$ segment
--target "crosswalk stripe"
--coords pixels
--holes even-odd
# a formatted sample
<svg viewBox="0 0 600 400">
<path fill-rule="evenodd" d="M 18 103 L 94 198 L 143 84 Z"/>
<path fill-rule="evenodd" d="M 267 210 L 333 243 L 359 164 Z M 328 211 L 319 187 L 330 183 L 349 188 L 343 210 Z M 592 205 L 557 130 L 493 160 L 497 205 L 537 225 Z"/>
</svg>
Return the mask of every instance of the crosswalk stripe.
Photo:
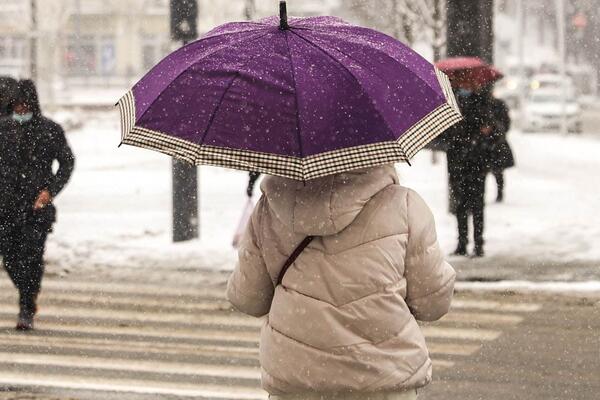
<svg viewBox="0 0 600 400">
<path fill-rule="evenodd" d="M 78 303 L 102 307 L 111 306 L 148 307 L 163 308 L 171 308 L 183 311 L 211 311 L 228 310 L 232 309 L 232 305 L 226 299 L 219 299 L 189 302 L 179 299 L 170 302 L 160 298 L 152 299 L 128 296 L 108 296 L 100 297 L 92 295 L 84 295 L 69 293 L 53 293 L 45 295 L 43 291 L 40 297 L 40 302 L 50 302 L 54 303 L 61 302 L 65 303 L 69 302 L 77 304 Z M 0 297 L 1 301 L 5 299 Z"/>
<path fill-rule="evenodd" d="M 217 330 L 180 329 L 169 329 L 149 327 L 129 326 L 104 326 L 75 324 L 67 322 L 59 323 L 51 323 L 40 319 L 36 324 L 36 329 L 41 330 L 48 330 L 70 334 L 77 333 L 81 333 L 101 335 L 123 335 L 170 340 L 199 340 L 225 342 L 233 342 L 253 344 L 258 344 L 258 336 L 256 332 Z M 14 320 L 0 319 L 0 332 L 2 326 L 11 327 L 14 325 Z"/>
<path fill-rule="evenodd" d="M 73 307 L 46 305 L 42 304 L 40 316 L 50 316 L 58 318 L 80 318 L 104 320 L 119 321 L 125 320 L 149 323 L 166 323 L 220 325 L 234 326 L 239 328 L 256 329 L 262 327 L 264 319 L 245 316 L 238 313 L 223 313 L 219 314 L 201 313 L 188 314 L 184 313 L 137 311 L 105 308 L 101 309 L 93 306 L 81 307 Z M 489 324 L 518 324 L 524 320 L 522 316 L 512 314 L 460 312 L 454 311 L 442 318 L 441 322 L 454 323 Z M 17 306 L 0 304 L 0 313 L 9 314 L 17 314 Z M 206 311 L 212 308 L 206 305 Z"/>
<path fill-rule="evenodd" d="M 163 361 L 138 359 L 134 360 L 111 358 L 71 356 L 42 354 L 9 352 L 0 352 L 0 363 L 26 365 L 62 367 L 81 369 L 95 369 L 117 371 L 155 373 L 177 375 L 184 375 L 238 379 L 255 380 L 257 384 L 261 375 L 258 367 L 248 367 L 214 364 L 206 365 L 198 363 L 168 362 Z"/>
<path fill-rule="evenodd" d="M 223 330 L 190 330 L 176 329 L 170 330 L 142 327 L 81 325 L 66 323 L 61 324 L 46 322 L 42 320 L 38 324 L 38 329 L 72 333 L 70 332 L 91 333 L 105 335 L 133 335 L 145 337 L 172 339 L 205 340 L 216 340 L 224 342 L 242 342 L 250 344 L 257 344 L 259 339 L 256 332 L 233 331 Z M 495 340 L 501 333 L 500 331 L 483 329 L 451 328 L 447 327 L 423 326 L 422 330 L 427 338 L 437 338 L 469 340 Z M 0 326 L 12 323 L 5 320 L 0 320 Z"/>
<path fill-rule="evenodd" d="M 114 321 L 121 321 L 126 320 L 138 322 L 144 322 L 192 324 L 224 325 L 259 329 L 262 325 L 264 320 L 251 317 L 244 316 L 240 314 L 218 315 L 204 313 L 190 314 L 166 313 L 159 313 L 119 310 L 88 308 L 78 308 L 47 306 L 42 304 L 40 310 L 39 317 L 50 316 L 61 318 L 71 318 L 94 319 Z M 0 313 L 5 314 L 16 314 L 19 309 L 15 306 L 0 305 Z"/>
<path fill-rule="evenodd" d="M 113 282 L 107 283 L 64 281 L 45 279 L 42 284 L 43 290 L 47 289 L 65 291 L 92 292 L 104 294 L 108 294 L 115 293 L 146 295 L 159 297 L 163 296 L 176 297 L 181 296 L 198 297 L 208 297 L 220 299 L 225 299 L 225 289 L 211 288 L 201 288 L 173 287 L 156 285 L 141 283 L 119 283 Z M 7 280 L 0 280 L 0 288 L 13 288 L 12 283 Z"/>
<path fill-rule="evenodd" d="M 50 279 L 45 281 L 40 303 L 41 309 L 36 322 L 36 330 L 26 335 L 15 333 L 12 329 L 18 309 L 14 289 L 9 281 L 0 279 L 0 386 L 10 383 L 14 387 L 39 387 L 106 392 L 235 400 L 240 399 L 267 399 L 266 393 L 258 389 L 260 377 L 258 361 L 259 330 L 265 321 L 236 313 L 225 298 L 225 288 L 164 287 L 152 284 L 79 282 Z M 435 324 L 426 323 L 420 326 L 426 338 L 434 367 L 438 369 L 452 368 L 459 360 L 479 352 L 483 342 L 495 340 L 502 335 L 501 327 L 520 324 L 528 313 L 538 311 L 542 306 L 534 303 L 508 303 L 492 300 L 476 300 L 468 297 L 454 299 L 450 313 Z"/>
<path fill-rule="evenodd" d="M 157 341 L 100 339 L 94 338 L 59 337 L 35 335 L 34 332 L 25 336 L 14 333 L 10 334 L 0 334 L 0 345 L 11 346 L 18 345 L 23 346 L 49 348 L 64 348 L 121 352 L 137 352 L 147 354 L 180 354 L 213 356 L 217 355 L 230 357 L 238 359 L 258 359 L 258 347 L 220 346 L 208 345 L 200 343 L 195 344 L 183 343 L 165 343 Z"/>
<path fill-rule="evenodd" d="M 488 300 L 455 299 L 452 299 L 452 309 L 476 309 L 506 312 L 535 312 L 541 310 L 541 305 L 533 303 L 510 303 Z"/>
<path fill-rule="evenodd" d="M 455 364 L 454 362 L 445 360 L 433 359 L 432 361 L 433 367 L 437 369 L 441 369 L 450 368 L 454 366 Z"/>
<path fill-rule="evenodd" d="M 489 313 L 455 312 L 450 312 L 439 321 L 442 322 L 457 322 L 464 323 L 487 324 L 504 324 L 513 325 L 521 323 L 523 320 L 523 316 L 508 314 Z"/>
<path fill-rule="evenodd" d="M 134 360 L 84 356 L 72 356 L 15 352 L 0 352 L 0 364 L 10 364 L 74 368 L 78 370 L 91 369 L 130 372 L 143 372 L 176 375 L 188 375 L 196 377 L 215 377 L 235 379 L 255 380 L 258 385 L 261 375 L 259 367 L 246 367 L 217 364 L 211 364 L 207 365 L 195 363 L 170 362 L 138 359 Z M 451 361 L 433 359 L 435 367 L 448 368 L 455 364 Z"/>
<path fill-rule="evenodd" d="M 183 296 L 201 299 L 222 300 L 226 305 L 225 288 L 166 288 L 162 286 L 145 284 L 107 283 L 78 282 L 50 280 L 45 280 L 43 284 L 42 298 L 54 296 L 63 296 L 67 299 L 74 300 L 78 298 L 94 301 L 98 294 L 104 295 L 100 301 L 104 301 L 115 304 L 134 304 L 159 306 L 164 303 L 164 298 L 176 299 L 177 306 L 193 310 L 207 306 L 202 302 L 197 306 L 193 304 L 198 302 L 184 301 Z M 456 299 L 452 300 L 452 309 L 475 309 L 505 312 L 534 312 L 541 310 L 541 305 L 533 303 L 514 303 L 489 300 Z M 0 288 L 12 288 L 12 284 L 7 280 L 0 280 Z M 132 296 L 137 294 L 152 296 L 151 299 Z M 70 291 L 77 293 L 65 293 Z"/>
<path fill-rule="evenodd" d="M 422 330 L 426 338 L 432 337 L 441 338 L 467 340 L 482 341 L 491 341 L 496 339 L 501 335 L 500 331 L 484 329 L 473 329 L 451 328 L 432 326 L 423 326 Z"/>
<path fill-rule="evenodd" d="M 140 353 L 148 355 L 183 354 L 201 356 L 218 356 L 229 357 L 238 359 L 257 360 L 259 352 L 258 347 L 214 346 L 202 344 L 174 343 L 165 343 L 154 341 L 116 340 L 107 339 L 41 336 L 30 334 L 26 336 L 15 334 L 0 334 L 0 346 L 24 346 L 30 348 L 59 348 L 83 350 L 96 350 L 100 351 Z M 480 345 L 442 343 L 429 341 L 428 348 L 431 354 L 442 355 L 454 355 L 465 356 L 472 355 L 480 349 Z"/>
<path fill-rule="evenodd" d="M 174 383 L 159 381 L 130 380 L 110 378 L 84 377 L 19 373 L 2 372 L 0 374 L 0 384 L 12 387 L 18 386 L 25 387 L 40 387 L 76 390 L 83 390 L 114 393 L 128 393 L 185 397 L 236 400 L 260 400 L 267 399 L 268 395 L 263 391 L 254 387 L 240 387 L 209 385 L 191 385 L 183 383 Z"/>
</svg>

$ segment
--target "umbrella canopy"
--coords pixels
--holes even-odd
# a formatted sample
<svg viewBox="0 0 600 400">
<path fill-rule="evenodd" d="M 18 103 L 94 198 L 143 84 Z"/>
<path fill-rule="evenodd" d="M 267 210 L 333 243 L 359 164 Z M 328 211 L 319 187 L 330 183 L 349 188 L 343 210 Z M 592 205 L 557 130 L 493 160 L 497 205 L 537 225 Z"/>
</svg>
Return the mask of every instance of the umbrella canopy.
<svg viewBox="0 0 600 400">
<path fill-rule="evenodd" d="M 444 74 L 403 44 L 379 32 L 354 26 L 334 17 L 289 18 L 284 15 L 255 22 L 231 23 L 218 27 L 199 40 L 185 46 L 168 56 L 143 77 L 119 102 L 122 119 L 122 143 L 156 150 L 193 163 L 247 170 L 305 180 L 354 169 L 408 160 L 430 140 L 461 119 L 449 82 Z"/>
<path fill-rule="evenodd" d="M 449 78 L 453 86 L 457 88 L 463 88 L 475 91 L 478 91 L 487 86 L 503 78 L 503 74 L 494 67 L 486 63 L 478 57 L 454 57 L 442 60 L 436 63 L 436 67 L 445 73 Z"/>
</svg>

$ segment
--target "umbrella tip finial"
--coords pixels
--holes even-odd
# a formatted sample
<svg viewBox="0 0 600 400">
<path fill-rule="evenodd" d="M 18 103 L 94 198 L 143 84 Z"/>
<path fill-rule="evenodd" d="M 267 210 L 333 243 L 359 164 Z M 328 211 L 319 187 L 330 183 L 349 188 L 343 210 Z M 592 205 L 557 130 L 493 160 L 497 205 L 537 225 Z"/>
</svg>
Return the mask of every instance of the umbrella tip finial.
<svg viewBox="0 0 600 400">
<path fill-rule="evenodd" d="M 280 9 L 280 29 L 283 30 L 288 30 L 289 28 L 288 22 L 287 19 L 287 8 L 286 1 L 281 0 L 279 5 Z"/>
</svg>

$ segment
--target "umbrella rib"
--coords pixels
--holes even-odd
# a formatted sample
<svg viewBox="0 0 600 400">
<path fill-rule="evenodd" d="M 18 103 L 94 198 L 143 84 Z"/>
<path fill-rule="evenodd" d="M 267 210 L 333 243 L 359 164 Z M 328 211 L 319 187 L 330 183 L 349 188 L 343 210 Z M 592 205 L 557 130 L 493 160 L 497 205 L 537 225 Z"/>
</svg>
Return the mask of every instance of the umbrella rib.
<svg viewBox="0 0 600 400">
<path fill-rule="evenodd" d="M 206 137 L 219 110 L 222 104 L 225 97 L 231 88 L 233 84 L 239 77 L 241 73 L 241 69 L 256 58 L 256 56 L 250 58 L 242 63 L 238 68 L 238 69 L 225 89 L 222 94 L 217 104 L 217 105 L 213 111 L 205 129 L 200 139 L 199 146 L 202 146 Z"/>
<path fill-rule="evenodd" d="M 354 75 L 352 71 L 328 52 L 311 41 L 299 34 L 290 30 L 291 33 L 295 34 L 295 35 L 323 53 L 348 72 L 348 73 L 355 81 L 362 92 L 369 100 L 372 106 L 375 111 L 382 119 L 385 124 L 389 130 L 393 134 L 394 131 L 391 127 L 389 123 L 375 104 L 371 98 L 366 92 L 359 79 Z M 396 141 L 396 138 L 392 137 L 392 141 Z"/>
<path fill-rule="evenodd" d="M 406 67 L 393 57 L 385 52 L 381 50 L 374 46 L 373 49 L 377 50 L 380 54 L 397 62 L 401 67 L 406 68 Z M 419 75 L 417 75 L 420 81 L 430 88 L 435 91 L 435 88 L 431 86 L 429 82 Z M 332 33 L 328 30 L 320 29 L 316 26 L 312 31 L 321 33 L 326 34 Z M 352 37 L 357 37 L 353 32 L 348 32 L 344 31 L 349 27 L 339 27 L 344 30 L 343 34 Z M 359 30 L 369 31 L 373 31 L 372 29 L 363 27 L 358 27 Z M 335 49 L 346 55 L 348 55 L 336 47 Z M 397 41 L 394 37 L 389 37 L 395 41 Z M 349 56 L 351 58 L 355 61 L 357 60 Z M 388 36 L 387 34 L 383 36 Z M 360 40 L 360 35 L 358 37 Z M 400 42 L 403 46 L 404 44 Z"/>
<path fill-rule="evenodd" d="M 190 63 L 190 65 L 183 70 L 168 83 L 165 88 L 161 90 L 159 94 L 155 97 L 142 114 L 138 117 L 137 115 L 135 116 L 136 122 L 140 120 L 164 93 L 171 85 L 193 65 L 220 52 L 249 41 L 251 42 L 262 38 L 271 33 L 269 32 L 260 35 L 255 37 L 249 38 L 245 38 L 241 39 L 234 43 L 221 49 L 217 49 L 204 57 L 197 59 Z M 198 42 L 194 42 L 189 44 L 178 49 L 177 52 L 182 50 L 186 47 Z M 229 33 L 223 35 L 230 35 Z M 211 37 L 218 37 L 216 35 Z M 205 37 L 200 40 L 206 39 Z M 163 59 L 159 64 L 163 62 Z M 157 67 L 156 65 L 153 69 Z M 255 31 L 259 31 L 258 29 Z"/>
<path fill-rule="evenodd" d="M 287 32 L 292 32 L 291 30 L 287 30 L 284 32 L 285 36 L 285 40 L 288 51 L 291 70 L 294 89 L 295 100 L 296 104 L 296 121 L 298 141 L 299 146 L 300 158 L 303 159 L 304 155 L 302 143 L 301 132 L 300 119 L 299 110 L 298 89 L 297 89 L 295 73 L 295 69 L 293 61 L 291 49 L 289 45 L 288 36 Z M 304 176 L 304 169 L 303 174 Z"/>
</svg>

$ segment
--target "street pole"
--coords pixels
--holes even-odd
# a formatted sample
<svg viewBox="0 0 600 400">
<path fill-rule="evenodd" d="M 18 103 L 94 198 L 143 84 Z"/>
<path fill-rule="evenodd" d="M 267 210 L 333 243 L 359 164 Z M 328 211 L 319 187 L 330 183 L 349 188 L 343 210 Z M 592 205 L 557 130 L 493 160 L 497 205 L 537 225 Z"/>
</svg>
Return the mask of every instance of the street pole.
<svg viewBox="0 0 600 400">
<path fill-rule="evenodd" d="M 478 57 L 490 64 L 493 64 L 494 47 L 493 24 L 493 19 L 494 7 L 493 0 L 448 0 L 447 31 L 448 42 L 447 49 L 447 54 L 449 57 L 460 56 L 467 56 Z"/>
<path fill-rule="evenodd" d="M 562 84 L 561 87 L 562 92 L 561 111 L 561 133 L 566 135 L 568 132 L 567 109 L 567 99 L 568 95 L 567 91 L 566 50 L 566 13 L 564 0 L 556 0 L 558 37 L 558 49 L 560 61 L 560 72 Z"/>
<path fill-rule="evenodd" d="M 526 91 L 528 87 L 525 65 L 524 47 L 525 25 L 525 12 L 523 0 L 517 0 L 517 42 L 518 50 L 517 48 L 518 58 L 518 96 L 520 123 L 522 129 L 525 119 L 525 108 L 524 106 L 526 98 Z"/>
<path fill-rule="evenodd" d="M 494 7 L 493 0 L 448 0 L 447 7 L 447 56 L 452 57 L 467 56 L 478 57 L 493 65 L 494 45 L 494 34 L 493 25 Z M 448 197 L 450 209 L 454 208 L 456 204 L 455 194 L 451 190 L 450 184 L 448 186 Z"/>
<path fill-rule="evenodd" d="M 37 81 L 37 33 L 38 35 L 37 7 L 36 0 L 30 0 L 31 23 L 30 44 L 30 77 L 33 81 Z"/>
<path fill-rule="evenodd" d="M 172 162 L 172 212 L 173 242 L 180 242 L 194 239 L 199 237 L 198 167 L 174 158 Z M 171 20 L 171 36 L 173 40 L 181 40 L 184 45 L 197 36 L 197 20 L 198 6 L 196 0 L 171 0 L 170 4 Z"/>
</svg>

